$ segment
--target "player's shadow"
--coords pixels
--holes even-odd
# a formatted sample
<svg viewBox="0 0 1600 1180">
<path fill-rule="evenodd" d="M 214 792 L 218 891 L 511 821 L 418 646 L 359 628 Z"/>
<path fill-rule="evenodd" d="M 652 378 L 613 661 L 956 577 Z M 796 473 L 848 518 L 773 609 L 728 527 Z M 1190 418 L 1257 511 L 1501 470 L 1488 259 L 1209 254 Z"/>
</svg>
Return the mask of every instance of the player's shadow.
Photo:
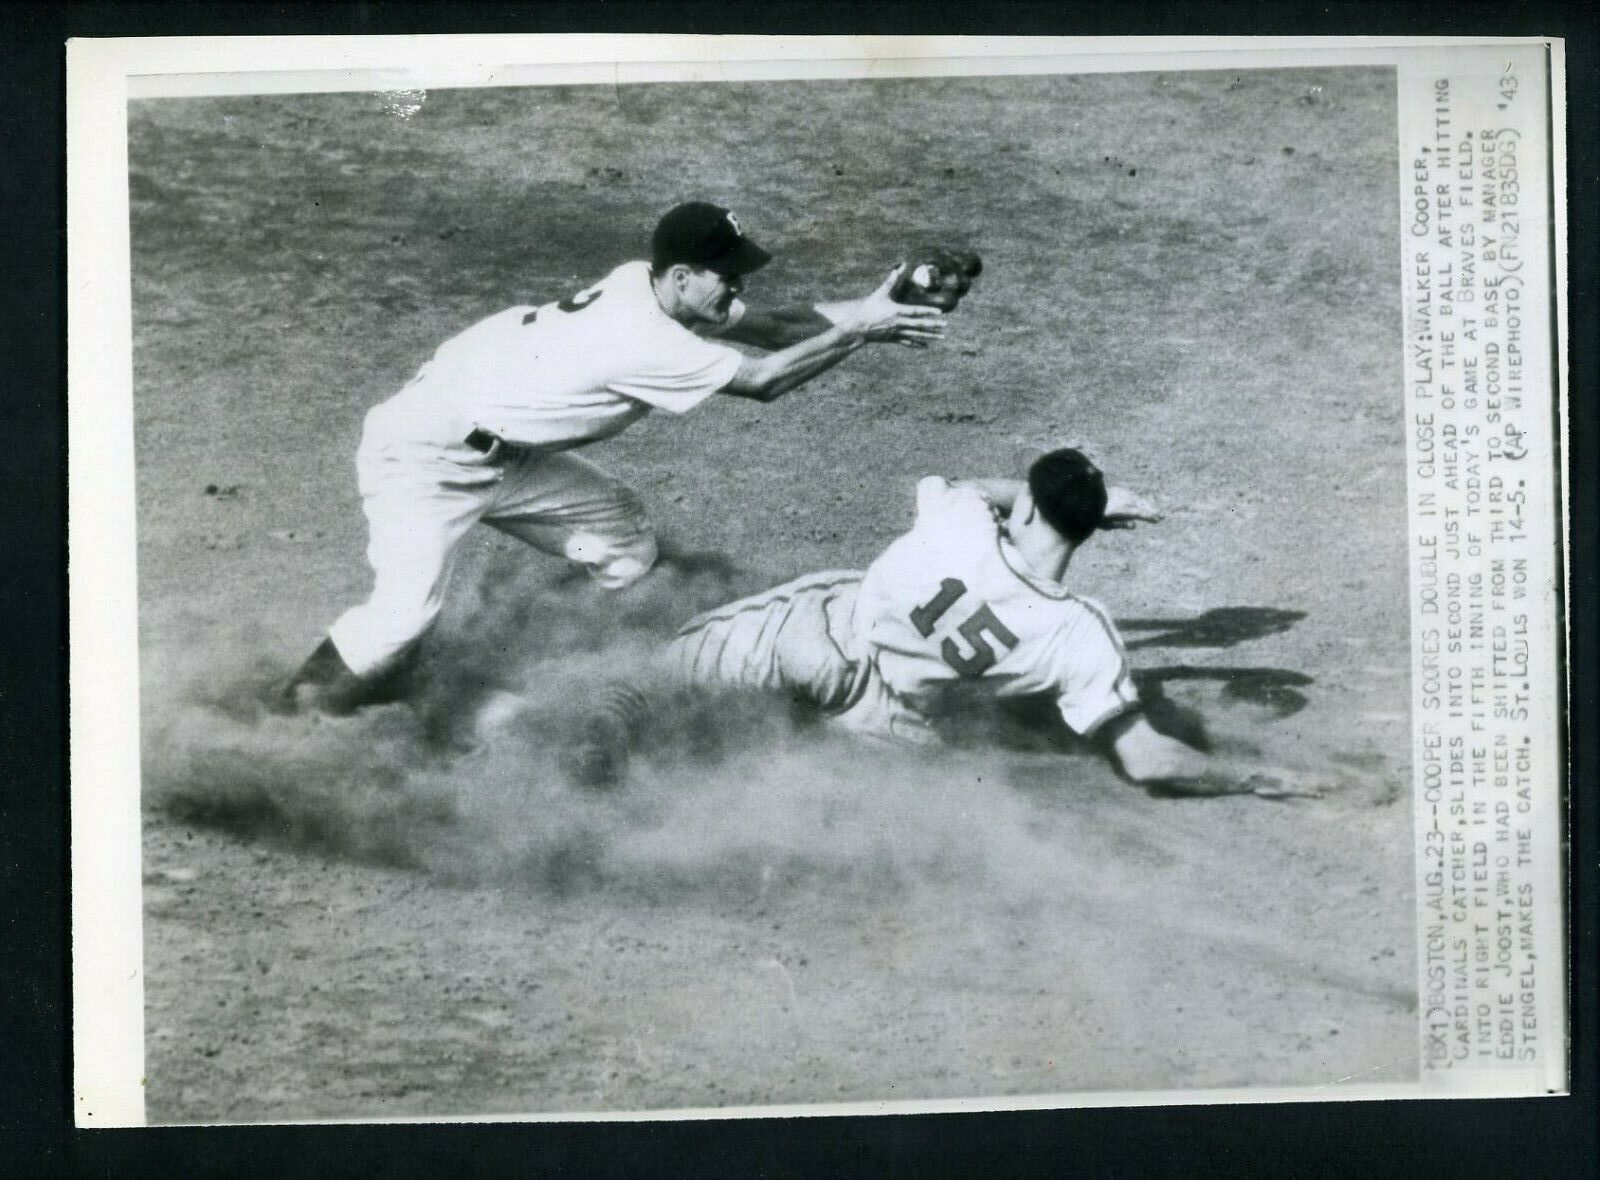
<svg viewBox="0 0 1600 1180">
<path fill-rule="evenodd" d="M 1200 714 L 1166 696 L 1165 685 L 1178 681 L 1220 681 L 1223 699 L 1263 708 L 1280 720 L 1304 710 L 1309 700 L 1303 690 L 1315 681 L 1303 672 L 1268 666 L 1231 667 L 1177 664 L 1139 670 L 1134 673 L 1145 713 L 1157 729 L 1204 749 L 1209 746 Z M 1305 611 L 1268 607 L 1234 606 L 1213 608 L 1191 619 L 1120 619 L 1117 626 L 1127 632 L 1146 632 L 1126 644 L 1126 648 L 1230 648 L 1242 643 L 1281 634 L 1306 617 Z"/>
<path fill-rule="evenodd" d="M 1205 752 L 1214 748 L 1201 712 L 1168 696 L 1164 685 L 1176 681 L 1219 680 L 1223 698 L 1263 708 L 1276 720 L 1296 714 L 1310 702 L 1302 689 L 1314 683 L 1313 678 L 1303 673 L 1273 667 L 1211 668 L 1183 665 L 1135 671 L 1141 710 L 1154 729 Z M 1003 701 L 973 701 L 950 708 L 936 723 L 947 741 L 959 745 L 994 744 L 1013 751 L 1085 752 L 1099 743 L 1087 741 L 1066 726 L 1053 699 L 1041 696 Z"/>
<path fill-rule="evenodd" d="M 1224 699 L 1262 707 L 1279 719 L 1292 716 L 1306 707 L 1309 698 L 1299 690 L 1314 684 L 1314 679 L 1305 673 L 1274 667 L 1200 667 L 1188 665 L 1174 665 L 1137 671 L 1133 676 L 1148 709 L 1151 700 L 1166 700 L 1164 685 L 1181 681 L 1216 681 L 1222 683 L 1221 693 Z"/>
<path fill-rule="evenodd" d="M 1245 642 L 1283 633 L 1306 617 L 1306 612 L 1267 607 L 1238 606 L 1213 608 L 1191 619 L 1164 619 L 1138 618 L 1117 620 L 1117 627 L 1124 632 L 1151 632 L 1129 641 L 1124 645 L 1130 650 L 1151 647 L 1229 648 Z"/>
<path fill-rule="evenodd" d="M 1155 729 L 1203 751 L 1213 748 L 1202 713 L 1167 696 L 1166 685 L 1177 682 L 1219 681 L 1223 700 L 1264 708 L 1275 720 L 1290 717 L 1310 703 L 1304 690 L 1315 682 L 1305 673 L 1271 666 L 1217 667 L 1176 664 L 1133 671 L 1143 713 Z M 959 742 L 996 738 L 1002 747 L 1015 750 L 1083 751 L 1089 744 L 1066 727 L 1052 699 L 1030 698 L 985 707 L 975 701 L 963 702 L 941 726 L 948 740 Z M 1304 611 L 1264 607 L 1220 607 L 1190 619 L 1118 619 L 1122 631 L 1150 633 L 1126 643 L 1125 647 L 1224 648 L 1282 633 L 1307 616 Z"/>
</svg>

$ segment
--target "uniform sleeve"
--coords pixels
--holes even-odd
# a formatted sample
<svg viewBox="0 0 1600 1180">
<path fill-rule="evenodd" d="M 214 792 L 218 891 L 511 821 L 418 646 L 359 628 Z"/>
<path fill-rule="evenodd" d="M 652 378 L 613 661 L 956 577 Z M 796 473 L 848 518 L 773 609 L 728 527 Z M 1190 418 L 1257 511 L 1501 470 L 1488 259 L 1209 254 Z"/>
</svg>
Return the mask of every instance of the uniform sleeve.
<svg viewBox="0 0 1600 1180">
<path fill-rule="evenodd" d="M 674 325 L 672 330 L 656 334 L 640 352 L 638 361 L 625 372 L 609 381 L 608 388 L 613 392 L 674 413 L 686 412 L 731 382 L 743 361 L 743 355 L 730 346 L 704 339 L 685 329 Z"/>
<path fill-rule="evenodd" d="M 1120 638 L 1111 620 L 1097 604 L 1079 600 L 1085 611 L 1080 622 L 1065 634 L 1058 664 L 1057 677 L 1060 690 L 1058 706 L 1065 722 L 1077 734 L 1088 737 L 1114 717 L 1136 706 L 1139 701 Z"/>
<path fill-rule="evenodd" d="M 969 486 L 959 486 L 941 476 L 928 476 L 919 481 L 916 492 L 916 528 L 946 529 L 957 523 L 980 524 L 986 529 L 992 528 L 995 521 L 994 507 L 978 490 Z"/>
</svg>

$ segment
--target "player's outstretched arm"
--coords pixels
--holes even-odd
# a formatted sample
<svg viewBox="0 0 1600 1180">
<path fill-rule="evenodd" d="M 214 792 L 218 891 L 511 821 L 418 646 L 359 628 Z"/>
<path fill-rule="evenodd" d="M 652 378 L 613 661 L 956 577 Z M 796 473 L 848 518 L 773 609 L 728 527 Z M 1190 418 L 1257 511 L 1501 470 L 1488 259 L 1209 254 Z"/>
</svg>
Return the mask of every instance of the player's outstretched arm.
<svg viewBox="0 0 1600 1180">
<path fill-rule="evenodd" d="M 860 313 L 865 302 L 877 295 L 876 291 L 864 299 L 821 303 L 811 306 L 766 310 L 747 308 L 740 318 L 717 334 L 719 339 L 750 345 L 769 351 L 777 351 L 819 336 L 835 325 L 852 319 Z M 901 343 L 924 347 L 939 334 L 930 330 L 930 325 L 940 322 L 932 317 L 918 316 L 909 318 L 886 338 Z M 902 268 L 895 268 L 887 285 L 891 289 Z"/>
<path fill-rule="evenodd" d="M 1321 798 L 1321 790 L 1292 771 L 1252 766 L 1205 754 L 1154 729 L 1142 714 L 1132 713 L 1119 720 L 1109 738 L 1114 757 L 1127 777 L 1153 793 L 1184 796 L 1213 796 L 1247 794 L 1265 798 Z"/>
<path fill-rule="evenodd" d="M 1124 487 L 1114 485 L 1107 488 L 1107 502 L 1101 527 L 1107 529 L 1129 529 L 1138 523 L 1158 523 L 1163 519 L 1163 515 L 1153 502 L 1136 494 Z"/>
<path fill-rule="evenodd" d="M 872 295 L 853 306 L 852 312 L 820 334 L 766 356 L 745 358 L 732 380 L 721 392 L 769 403 L 830 368 L 868 342 L 903 339 L 910 336 L 927 341 L 938 340 L 944 333 L 944 315 L 938 309 L 900 304 L 889 298 L 897 270 Z"/>
</svg>

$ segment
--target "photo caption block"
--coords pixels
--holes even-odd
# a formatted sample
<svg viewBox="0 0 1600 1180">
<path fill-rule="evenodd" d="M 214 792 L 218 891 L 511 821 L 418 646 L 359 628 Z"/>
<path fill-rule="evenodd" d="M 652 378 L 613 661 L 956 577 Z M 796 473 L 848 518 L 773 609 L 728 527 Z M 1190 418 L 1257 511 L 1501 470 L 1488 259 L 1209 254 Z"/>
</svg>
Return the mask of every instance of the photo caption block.
<svg viewBox="0 0 1600 1180">
<path fill-rule="evenodd" d="M 1549 63 L 1545 46 L 1517 45 L 1417 55 L 1400 70 L 1399 103 L 1412 628 L 1414 802 L 1417 845 L 1419 1003 L 1423 1090 L 1531 1094 L 1566 1091 L 1567 1077 L 1562 831 L 1560 543 Z"/>
</svg>

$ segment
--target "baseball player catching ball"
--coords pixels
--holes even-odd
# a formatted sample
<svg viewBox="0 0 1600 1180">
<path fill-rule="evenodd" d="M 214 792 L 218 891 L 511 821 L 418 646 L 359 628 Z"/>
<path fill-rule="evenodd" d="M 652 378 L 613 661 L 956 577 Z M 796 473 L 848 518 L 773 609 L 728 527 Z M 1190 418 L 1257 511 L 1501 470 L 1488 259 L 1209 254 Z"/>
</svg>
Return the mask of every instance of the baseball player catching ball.
<svg viewBox="0 0 1600 1180">
<path fill-rule="evenodd" d="M 657 559 L 656 535 L 636 494 L 573 449 L 617 434 L 656 408 L 683 414 L 715 392 L 770 402 L 824 372 L 870 341 L 925 346 L 942 336 L 950 293 L 940 289 L 905 298 L 906 265 L 862 299 L 765 313 L 746 307 L 739 298 L 745 278 L 772 258 L 746 235 L 732 211 L 700 201 L 670 209 L 653 232 L 651 261 L 625 262 L 595 284 L 555 303 L 509 307 L 445 342 L 405 388 L 367 414 L 356 462 L 375 580 L 370 599 L 337 618 L 322 643 L 279 693 L 278 704 L 342 713 L 377 698 L 439 614 L 462 538 L 479 521 L 584 567 L 605 588 L 620 589 L 646 575 Z M 945 267 L 958 299 L 969 278 L 956 267 Z M 765 354 L 749 357 L 723 341 L 756 346 Z"/>
<path fill-rule="evenodd" d="M 1049 695 L 1066 724 L 1080 736 L 1100 740 L 1128 779 L 1166 793 L 1205 795 L 1251 793 L 1268 797 L 1315 796 L 1292 772 L 1248 766 L 1205 754 L 1156 730 L 1142 714 L 1120 636 L 1105 609 L 1062 582 L 1074 553 L 1095 531 L 1159 519 L 1148 505 L 1121 488 L 1108 489 L 1098 468 L 1076 449 L 1050 452 L 1031 465 L 1025 481 L 923 479 L 917 487 L 915 524 L 864 571 L 839 570 L 810 575 L 698 616 L 683 627 L 664 653 L 662 674 L 677 687 L 783 692 L 816 706 L 837 726 L 854 733 L 919 745 L 940 740 L 932 721 L 955 686 L 975 683 L 998 699 Z M 612 686 L 590 723 L 574 770 L 597 785 L 616 777 L 625 760 L 626 741 L 649 705 L 641 693 Z"/>
</svg>

